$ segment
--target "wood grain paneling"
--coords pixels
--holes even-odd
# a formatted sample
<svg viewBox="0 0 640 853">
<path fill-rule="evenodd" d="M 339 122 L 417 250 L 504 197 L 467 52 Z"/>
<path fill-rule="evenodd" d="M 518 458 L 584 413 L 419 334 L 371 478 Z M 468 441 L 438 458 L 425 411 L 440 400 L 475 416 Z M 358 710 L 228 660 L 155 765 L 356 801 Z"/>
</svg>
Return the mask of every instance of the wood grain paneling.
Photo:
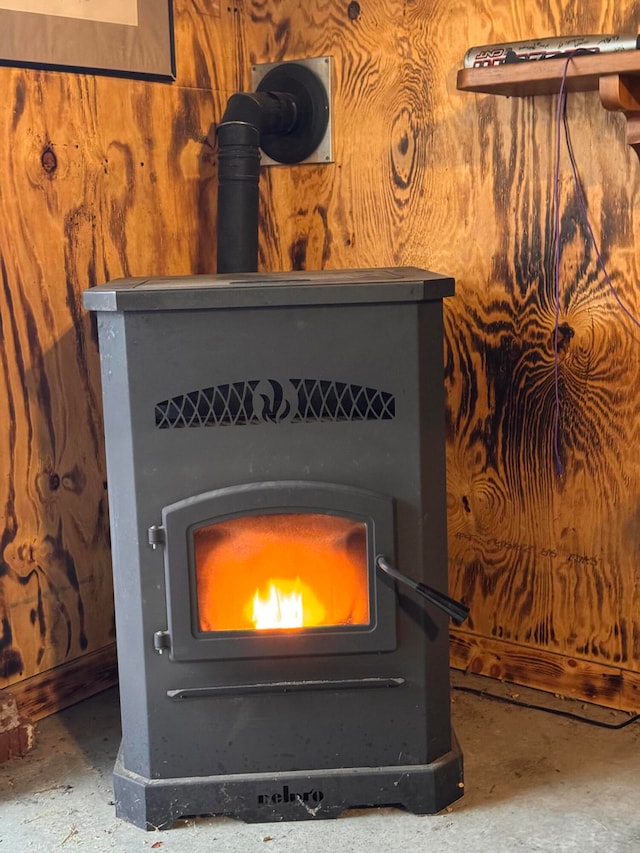
<svg viewBox="0 0 640 853">
<path fill-rule="evenodd" d="M 533 648 L 477 635 L 456 629 L 452 632 L 451 645 L 451 663 L 454 668 L 495 679 L 539 689 L 567 699 L 585 700 L 601 706 L 637 713 L 640 706 L 637 676 L 619 668 L 584 659 L 557 654 L 538 648 Z"/>
<path fill-rule="evenodd" d="M 115 686 L 117 682 L 117 663 L 115 642 L 80 656 L 15 683 L 10 689 L 0 690 L 0 703 L 5 695 L 13 695 L 22 716 L 31 721 L 37 721 L 108 688 Z"/>
<path fill-rule="evenodd" d="M 415 264 L 457 277 L 457 297 L 446 304 L 446 362 L 451 591 L 472 607 L 469 628 L 477 657 L 485 647 L 489 673 L 495 641 L 528 650 L 517 669 L 519 681 L 551 689 L 551 680 L 540 679 L 536 659 L 562 661 L 553 690 L 561 693 L 563 680 L 586 699 L 598 694 L 571 673 L 598 665 L 608 672 L 632 674 L 640 670 L 640 635 L 638 554 L 640 465 L 637 455 L 640 354 L 640 331 L 619 307 L 600 270 L 581 212 L 564 146 L 560 163 L 560 268 L 556 359 L 554 164 L 557 100 L 553 97 L 511 99 L 457 92 L 454 80 L 470 45 L 555 34 L 636 31 L 637 3 L 500 3 L 495 0 L 450 3 L 421 0 L 352 3 L 323 0 L 303 4 L 270 1 L 248 3 L 247 45 L 253 61 L 332 54 L 334 62 L 335 165 L 265 170 L 262 187 L 263 222 L 261 264 L 269 269 Z M 640 317 L 637 244 L 640 175 L 634 155 L 625 145 L 624 120 L 602 110 L 597 93 L 570 95 L 568 119 L 591 220 L 614 285 L 631 312 Z M 603 695 L 607 702 L 618 702 L 626 689 L 619 674 Z"/>
<path fill-rule="evenodd" d="M 609 685 L 605 700 L 626 707 L 636 700 L 640 655 L 638 551 L 640 465 L 636 455 L 640 332 L 621 311 L 597 267 L 563 150 L 559 182 L 561 264 L 557 357 L 554 352 L 555 324 L 553 173 L 556 100 L 552 97 L 511 99 L 457 92 L 454 82 L 465 51 L 474 44 L 559 33 L 636 31 L 637 3 L 572 2 L 377 0 L 247 0 L 227 5 L 217 0 L 175 0 L 177 79 L 175 85 L 0 68 L 5 104 L 0 120 L 4 173 L 0 188 L 0 403 L 6 416 L 0 434 L 0 686 L 17 683 L 109 649 L 113 639 L 108 539 L 96 338 L 79 298 L 85 286 L 121 275 L 184 273 L 215 270 L 215 154 L 209 133 L 230 92 L 246 87 L 251 63 L 326 55 L 333 56 L 335 162 L 326 166 L 278 167 L 262 170 L 260 264 L 265 270 L 416 264 L 457 277 L 457 295 L 445 308 L 451 589 L 472 607 L 466 638 L 481 672 L 490 672 L 496 643 L 527 650 L 517 667 L 518 679 L 544 686 L 536 661 L 560 661 L 553 691 L 563 693 L 562 680 L 589 698 L 585 677 L 567 681 L 572 670 L 620 673 Z M 568 117 L 593 224 L 614 284 L 632 312 L 640 313 L 637 286 L 640 258 L 636 242 L 640 172 L 624 141 L 624 119 L 604 111 L 594 93 L 570 96 Z M 561 473 L 554 460 L 556 410 Z"/>
<path fill-rule="evenodd" d="M 107 677 L 93 671 L 105 654 L 113 656 L 113 609 L 97 343 L 92 322 L 81 306 L 81 292 L 89 286 L 122 275 L 177 274 L 215 271 L 215 159 L 209 133 L 235 78 L 235 47 L 230 35 L 238 28 L 237 13 L 222 10 L 215 0 L 175 3 L 179 77 L 175 85 L 61 73 L 0 68 L 5 107 L 0 112 L 0 149 L 3 154 L 3 176 L 0 189 L 0 404 L 5 416 L 0 432 L 0 506 L 4 509 L 0 537 L 0 686 L 32 685 L 18 695 L 31 707 L 35 693 L 38 716 L 74 700 L 83 684 L 98 689 L 113 679 L 113 667 L 97 666 Z"/>
</svg>

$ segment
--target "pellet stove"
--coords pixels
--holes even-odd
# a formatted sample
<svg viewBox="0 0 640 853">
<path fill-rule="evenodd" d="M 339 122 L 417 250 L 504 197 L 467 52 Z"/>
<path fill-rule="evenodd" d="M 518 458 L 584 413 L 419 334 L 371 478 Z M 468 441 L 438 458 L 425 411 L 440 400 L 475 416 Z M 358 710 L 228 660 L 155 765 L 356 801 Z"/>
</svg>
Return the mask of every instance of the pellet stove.
<svg viewBox="0 0 640 853">
<path fill-rule="evenodd" d="M 349 807 L 400 805 L 416 813 L 435 813 L 462 794 L 462 757 L 450 727 L 447 615 L 396 584 L 383 565 L 443 591 L 447 588 L 442 302 L 455 289 L 452 279 L 412 267 L 374 270 L 118 280 L 86 291 L 83 304 L 98 317 L 111 522 L 123 739 L 114 774 L 116 814 L 146 829 L 169 827 L 179 816 L 214 814 L 263 821 L 335 817 Z"/>
</svg>

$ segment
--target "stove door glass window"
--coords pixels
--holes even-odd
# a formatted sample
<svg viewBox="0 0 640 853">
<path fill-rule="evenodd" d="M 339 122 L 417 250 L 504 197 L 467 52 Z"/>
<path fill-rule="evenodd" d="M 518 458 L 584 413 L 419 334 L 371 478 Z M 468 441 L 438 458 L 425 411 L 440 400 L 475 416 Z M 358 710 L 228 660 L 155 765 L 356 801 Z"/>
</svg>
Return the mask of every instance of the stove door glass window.
<svg viewBox="0 0 640 853">
<path fill-rule="evenodd" d="M 254 631 L 290 631 L 346 626 L 368 626 L 371 616 L 367 554 L 367 527 L 364 522 L 328 514 L 301 512 L 297 513 L 249 515 L 228 519 L 195 529 L 193 533 L 198 629 L 203 632 Z"/>
</svg>

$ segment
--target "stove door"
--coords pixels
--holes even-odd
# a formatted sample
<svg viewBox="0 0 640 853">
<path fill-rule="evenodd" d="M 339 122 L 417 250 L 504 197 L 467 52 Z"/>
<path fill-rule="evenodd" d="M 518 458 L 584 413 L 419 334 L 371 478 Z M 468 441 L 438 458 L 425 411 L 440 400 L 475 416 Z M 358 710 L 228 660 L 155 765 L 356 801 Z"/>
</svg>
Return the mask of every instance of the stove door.
<svg viewBox="0 0 640 853">
<path fill-rule="evenodd" d="M 159 632 L 174 661 L 389 651 L 396 647 L 395 595 L 392 583 L 376 571 L 375 558 L 378 553 L 394 554 L 393 500 L 377 493 L 331 484 L 286 481 L 245 485 L 212 491 L 163 508 L 161 536 L 154 527 L 152 537 L 164 543 L 168 632 Z"/>
</svg>

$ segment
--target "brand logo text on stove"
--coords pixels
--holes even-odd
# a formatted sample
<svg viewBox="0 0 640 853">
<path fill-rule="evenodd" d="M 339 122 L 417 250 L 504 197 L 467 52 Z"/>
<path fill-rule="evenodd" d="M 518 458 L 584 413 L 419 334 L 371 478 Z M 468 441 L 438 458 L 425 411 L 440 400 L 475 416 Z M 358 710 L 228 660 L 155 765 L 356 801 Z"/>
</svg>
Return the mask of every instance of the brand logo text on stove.
<svg viewBox="0 0 640 853">
<path fill-rule="evenodd" d="M 312 802 L 319 803 L 324 799 L 324 793 L 320 790 L 314 789 L 301 793 L 295 792 L 290 790 L 288 785 L 284 785 L 281 792 L 277 792 L 258 795 L 258 803 L 262 805 L 267 804 L 277 804 L 301 802 L 306 803 Z"/>
<path fill-rule="evenodd" d="M 357 421 L 368 420 L 392 420 L 395 416 L 395 397 L 391 393 L 367 386 L 331 380 L 290 378 L 285 380 L 267 379 L 256 379 L 217 385 L 175 396 L 155 404 L 155 425 L 161 429 L 277 423 Z"/>
</svg>

